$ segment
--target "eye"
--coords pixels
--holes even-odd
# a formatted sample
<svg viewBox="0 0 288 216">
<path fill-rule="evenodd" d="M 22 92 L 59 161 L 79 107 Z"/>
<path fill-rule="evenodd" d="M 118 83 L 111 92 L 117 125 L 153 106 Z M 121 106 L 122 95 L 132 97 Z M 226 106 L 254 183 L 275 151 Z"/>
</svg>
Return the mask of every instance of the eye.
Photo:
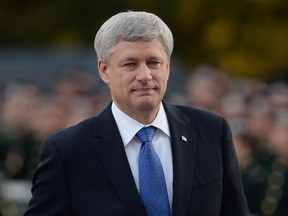
<svg viewBox="0 0 288 216">
<path fill-rule="evenodd" d="M 147 63 L 150 68 L 159 68 L 161 66 L 161 62 L 156 60 L 149 60 L 151 61 L 147 61 L 149 62 Z"/>
<path fill-rule="evenodd" d="M 128 63 L 124 63 L 122 67 L 126 70 L 130 70 L 134 69 L 137 65 L 136 63 L 132 62 L 126 62 Z"/>
</svg>

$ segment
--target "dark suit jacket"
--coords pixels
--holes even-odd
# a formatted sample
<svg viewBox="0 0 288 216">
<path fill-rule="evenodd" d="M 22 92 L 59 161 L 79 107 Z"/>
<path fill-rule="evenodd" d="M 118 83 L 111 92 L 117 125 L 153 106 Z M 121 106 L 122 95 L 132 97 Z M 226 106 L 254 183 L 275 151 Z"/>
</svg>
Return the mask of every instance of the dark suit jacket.
<svg viewBox="0 0 288 216">
<path fill-rule="evenodd" d="M 120 135 L 111 111 L 110 104 L 99 116 L 86 120 L 51 137 L 42 146 L 40 157 L 41 162 L 33 178 L 32 198 L 25 216 L 124 216 L 130 215 L 137 216 L 145 216 L 146 212 L 136 187 L 128 162 Z M 172 208 L 173 216 L 184 216 L 188 215 L 199 216 L 244 216 L 249 215 L 246 201 L 241 184 L 236 157 L 229 127 L 224 119 L 215 115 L 189 107 L 173 106 L 163 102 L 168 119 L 171 133 L 171 140 L 173 160 L 173 203 Z M 187 137 L 187 142 L 183 140 L 181 136 Z"/>
</svg>

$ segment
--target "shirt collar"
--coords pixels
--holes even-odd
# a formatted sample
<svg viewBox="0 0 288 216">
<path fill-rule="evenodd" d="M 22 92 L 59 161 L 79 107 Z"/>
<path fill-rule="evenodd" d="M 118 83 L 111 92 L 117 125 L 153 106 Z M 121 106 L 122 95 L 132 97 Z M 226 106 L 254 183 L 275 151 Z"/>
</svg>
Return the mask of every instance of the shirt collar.
<svg viewBox="0 0 288 216">
<path fill-rule="evenodd" d="M 159 129 L 163 132 L 169 137 L 170 137 L 170 133 L 169 126 L 166 114 L 162 103 L 161 102 L 160 107 L 156 117 L 151 124 L 147 125 L 145 125 L 132 118 L 123 112 L 118 108 L 114 102 L 113 102 L 111 107 L 112 111 L 114 117 L 124 145 L 125 148 L 133 138 L 138 131 L 143 127 L 148 126 L 154 126 Z"/>
</svg>

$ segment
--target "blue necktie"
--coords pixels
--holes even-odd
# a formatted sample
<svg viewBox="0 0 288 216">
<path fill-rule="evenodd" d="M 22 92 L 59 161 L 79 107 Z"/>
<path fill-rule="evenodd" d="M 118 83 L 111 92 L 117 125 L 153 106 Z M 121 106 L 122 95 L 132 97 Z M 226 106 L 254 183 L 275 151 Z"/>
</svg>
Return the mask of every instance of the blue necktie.
<svg viewBox="0 0 288 216">
<path fill-rule="evenodd" d="M 137 137 L 142 143 L 139 156 L 139 175 L 140 195 L 143 202 L 146 208 L 146 210 L 149 216 L 170 216 L 170 208 L 167 191 L 164 174 L 161 162 L 159 158 L 152 145 L 152 140 L 154 135 L 156 131 L 156 128 L 152 126 L 148 127 L 143 127 L 136 135 Z"/>
</svg>

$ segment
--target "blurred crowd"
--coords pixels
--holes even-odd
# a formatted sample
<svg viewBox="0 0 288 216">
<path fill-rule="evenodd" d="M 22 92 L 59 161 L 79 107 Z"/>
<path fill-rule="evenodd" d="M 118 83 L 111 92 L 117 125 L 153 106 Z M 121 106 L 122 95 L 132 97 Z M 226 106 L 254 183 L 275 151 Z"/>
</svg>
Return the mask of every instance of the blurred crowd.
<svg viewBox="0 0 288 216">
<path fill-rule="evenodd" d="M 86 118 L 97 115 L 110 101 L 110 95 L 107 89 L 102 87 L 94 74 L 81 67 L 72 67 L 64 70 L 55 78 L 55 82 L 51 85 L 51 89 L 45 90 L 34 84 L 18 81 L 14 81 L 3 86 L 0 92 L 0 216 L 17 216 L 22 214 L 30 197 L 31 179 L 39 161 L 39 152 L 42 142 L 51 135 L 62 129 L 75 124 Z"/>
<path fill-rule="evenodd" d="M 204 65 L 194 69 L 186 80 L 185 93 L 177 94 L 170 92 L 166 99 L 172 103 L 187 105 L 210 111 L 225 117 L 231 126 L 236 151 L 240 166 L 244 189 L 247 197 L 250 210 L 253 215 L 287 215 L 288 208 L 288 83 L 280 82 L 266 83 L 260 80 L 250 79 L 233 79 L 223 71 L 208 65 Z M 19 214 L 19 203 L 15 204 L 9 200 L 3 191 L 7 191 L 9 185 L 14 182 L 14 190 L 19 182 L 30 182 L 38 162 L 39 150 L 42 142 L 49 136 L 62 129 L 77 123 L 83 119 L 96 115 L 111 101 L 108 89 L 100 85 L 95 75 L 80 68 L 72 68 L 64 71 L 56 78 L 51 91 L 43 91 L 35 84 L 19 82 L 11 82 L 1 88 L 0 96 L 0 189 L 2 184 L 2 192 L 0 191 L 0 216 L 13 216 Z M 13 192 L 20 193 L 20 189 Z"/>
<path fill-rule="evenodd" d="M 231 127 L 236 151 L 241 171 L 243 185 L 250 209 L 251 215 L 264 215 L 283 216 L 288 214 L 288 111 L 288 84 L 282 81 L 276 81 L 269 84 L 259 80 L 251 79 L 232 79 L 224 72 L 208 66 L 203 66 L 195 69 L 189 78 L 187 84 L 186 104 L 213 112 L 225 117 L 228 121 Z"/>
</svg>

